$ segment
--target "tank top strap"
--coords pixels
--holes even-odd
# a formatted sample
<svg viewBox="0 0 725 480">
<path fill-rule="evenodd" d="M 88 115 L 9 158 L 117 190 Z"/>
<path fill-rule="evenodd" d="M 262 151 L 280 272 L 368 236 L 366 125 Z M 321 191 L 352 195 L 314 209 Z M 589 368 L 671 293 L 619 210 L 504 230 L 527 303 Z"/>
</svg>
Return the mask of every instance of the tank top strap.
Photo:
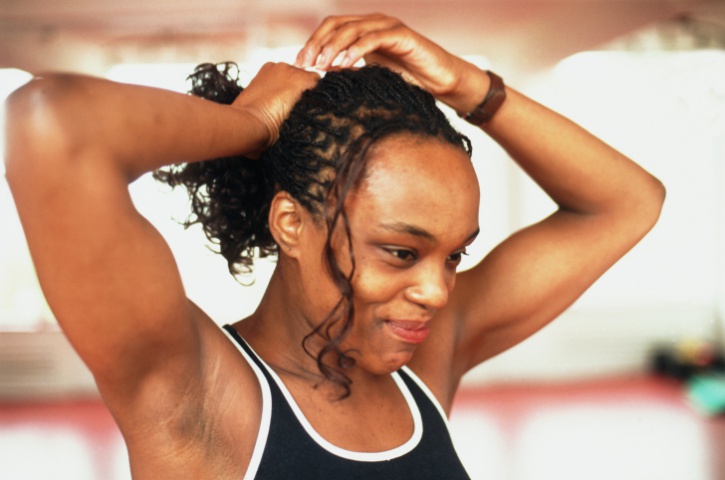
<svg viewBox="0 0 725 480">
<path fill-rule="evenodd" d="M 251 480 L 255 479 L 261 464 L 265 449 L 270 433 L 270 429 L 272 421 L 274 388 L 276 387 L 272 378 L 261 360 L 253 350 L 231 325 L 223 325 L 223 330 L 233 342 L 245 360 L 250 366 L 254 372 L 259 383 L 262 395 L 262 410 L 259 428 L 252 457 L 243 480 Z"/>
<path fill-rule="evenodd" d="M 424 396 L 427 401 L 434 406 L 438 414 L 446 425 L 448 428 L 449 424 L 448 418 L 441 404 L 426 384 L 407 366 L 403 366 L 398 372 L 404 380 L 408 387 L 412 391 L 418 391 L 420 395 Z"/>
<path fill-rule="evenodd" d="M 224 325 L 223 328 L 233 339 L 237 345 L 241 348 L 262 371 L 266 373 L 266 369 L 264 364 L 258 356 L 254 351 L 234 328 L 230 325 Z M 272 380 L 269 377 L 268 380 Z"/>
</svg>

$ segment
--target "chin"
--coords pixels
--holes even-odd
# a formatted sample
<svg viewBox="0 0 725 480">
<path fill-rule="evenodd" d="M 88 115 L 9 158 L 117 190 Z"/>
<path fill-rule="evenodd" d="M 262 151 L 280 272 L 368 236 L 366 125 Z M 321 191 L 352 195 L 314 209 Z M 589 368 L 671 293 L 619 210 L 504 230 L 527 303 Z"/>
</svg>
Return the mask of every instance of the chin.
<svg viewBox="0 0 725 480">
<path fill-rule="evenodd" d="M 377 376 L 385 376 L 397 371 L 411 360 L 413 354 L 405 354 L 399 353 L 397 354 L 390 354 L 365 358 L 358 358 L 356 361 L 356 367 L 364 371 Z"/>
<path fill-rule="evenodd" d="M 398 370 L 409 363 L 413 355 L 413 351 L 409 352 L 401 352 L 394 354 L 390 355 L 386 358 L 383 361 L 378 367 L 380 371 L 375 373 L 383 375 L 389 374 Z"/>
</svg>

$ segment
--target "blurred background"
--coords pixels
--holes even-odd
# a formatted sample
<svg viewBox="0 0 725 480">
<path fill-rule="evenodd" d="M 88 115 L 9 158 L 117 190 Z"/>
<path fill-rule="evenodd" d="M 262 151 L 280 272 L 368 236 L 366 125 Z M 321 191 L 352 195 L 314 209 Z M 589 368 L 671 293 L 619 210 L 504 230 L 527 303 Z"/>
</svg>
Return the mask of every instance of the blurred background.
<svg viewBox="0 0 725 480">
<path fill-rule="evenodd" d="M 662 180 L 669 191 L 661 220 L 652 232 L 553 324 L 529 340 L 476 369 L 465 379 L 452 416 L 452 429 L 459 451 L 474 478 L 497 480 L 590 479 L 725 480 L 725 387 L 722 380 L 725 304 L 725 2 L 720 0 L 305 0 L 125 0 L 0 0 L 0 101 L 36 73 L 53 70 L 72 71 L 185 92 L 185 78 L 199 62 L 237 61 L 246 80 L 267 60 L 292 62 L 301 44 L 326 15 L 381 12 L 395 16 L 449 50 L 501 75 L 507 83 L 566 115 L 634 159 Z M 40 291 L 5 179 L 0 179 L 0 478 L 130 479 L 122 439 L 98 397 L 92 378 L 58 329 Z M 190 297 L 222 324 L 240 319 L 254 311 L 274 264 L 260 261 L 253 278 L 231 279 L 224 261 L 210 251 L 199 229 L 184 230 L 177 222 L 186 218 L 188 204 L 183 192 L 168 192 L 144 176 L 130 187 L 138 208 L 164 234 L 175 253 Z M 481 233 L 464 268 L 476 262 L 511 232 L 550 213 L 554 206 L 490 139 L 461 121 L 457 126 L 473 139 L 475 165 L 482 185 Z"/>
</svg>

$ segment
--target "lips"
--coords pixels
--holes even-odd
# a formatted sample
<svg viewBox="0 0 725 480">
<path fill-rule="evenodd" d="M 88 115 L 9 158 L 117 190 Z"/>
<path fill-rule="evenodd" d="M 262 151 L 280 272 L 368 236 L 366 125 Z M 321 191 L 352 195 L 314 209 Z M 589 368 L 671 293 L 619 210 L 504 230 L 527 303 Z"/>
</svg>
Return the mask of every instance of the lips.
<svg viewBox="0 0 725 480">
<path fill-rule="evenodd" d="M 386 323 L 393 333 L 401 340 L 407 343 L 416 344 L 422 343 L 427 337 L 430 332 L 430 321 L 415 321 L 389 320 Z"/>
</svg>

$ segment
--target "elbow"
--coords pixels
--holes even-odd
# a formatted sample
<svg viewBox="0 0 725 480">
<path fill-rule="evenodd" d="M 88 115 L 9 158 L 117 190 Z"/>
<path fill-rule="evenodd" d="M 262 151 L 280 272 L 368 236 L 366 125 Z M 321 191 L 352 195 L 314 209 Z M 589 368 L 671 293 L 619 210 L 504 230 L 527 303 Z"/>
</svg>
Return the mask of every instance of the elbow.
<svg viewBox="0 0 725 480">
<path fill-rule="evenodd" d="M 650 206 L 652 227 L 658 221 L 666 198 L 666 189 L 664 185 L 660 180 L 653 176 L 650 178 L 649 197 L 648 202 Z"/>
<path fill-rule="evenodd" d="M 663 183 L 654 176 L 648 175 L 646 182 L 641 188 L 637 197 L 636 206 L 630 210 L 636 213 L 635 217 L 640 231 L 640 238 L 647 234 L 656 224 L 660 217 L 664 204 L 666 196 L 666 189 Z"/>
<path fill-rule="evenodd" d="M 19 126 L 26 132 L 40 131 L 40 133 L 47 133 L 48 128 L 53 125 L 62 106 L 73 89 L 74 82 L 71 75 L 54 74 L 35 78 L 9 95 L 6 102 L 6 108 L 7 124 L 13 134 L 13 126 Z"/>
<path fill-rule="evenodd" d="M 51 162 L 61 161 L 65 158 L 71 158 L 68 154 L 77 142 L 74 136 L 72 122 L 68 121 L 71 116 L 69 112 L 72 106 L 68 99 L 75 94 L 74 81 L 69 75 L 52 75 L 44 77 L 36 78 L 12 93 L 6 100 L 5 116 L 5 147 L 4 158 L 8 182 L 18 177 L 26 177 L 26 169 L 30 168 L 36 173 L 43 170 L 32 166 L 42 162 L 43 169 L 49 167 Z"/>
</svg>

